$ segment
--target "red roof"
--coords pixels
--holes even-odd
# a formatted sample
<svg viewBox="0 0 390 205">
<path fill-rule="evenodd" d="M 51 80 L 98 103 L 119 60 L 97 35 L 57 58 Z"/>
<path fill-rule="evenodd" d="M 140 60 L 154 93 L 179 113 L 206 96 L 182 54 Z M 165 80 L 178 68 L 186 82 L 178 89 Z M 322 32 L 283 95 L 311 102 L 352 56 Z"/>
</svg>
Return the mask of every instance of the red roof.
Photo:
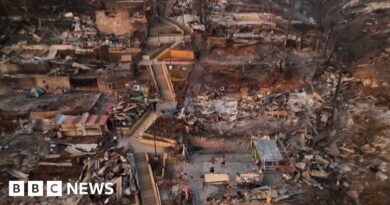
<svg viewBox="0 0 390 205">
<path fill-rule="evenodd" d="M 90 125 L 95 124 L 98 118 L 98 115 L 94 115 L 90 116 L 89 122 L 86 124 Z"/>
<path fill-rule="evenodd" d="M 101 126 L 106 124 L 108 119 L 108 115 L 103 115 L 100 120 L 99 125 L 101 125 Z"/>
<path fill-rule="evenodd" d="M 72 116 L 63 124 L 70 125 L 75 124 L 75 122 L 77 118 L 77 116 Z"/>
<path fill-rule="evenodd" d="M 67 120 L 66 120 L 60 124 L 68 125 L 81 124 L 91 125 L 95 125 L 97 124 L 101 126 L 106 124 L 108 119 L 109 115 L 100 115 L 94 114 L 96 115 L 90 115 L 89 113 L 85 113 L 81 116 L 68 116 Z M 65 116 L 64 114 L 63 116 Z"/>
</svg>

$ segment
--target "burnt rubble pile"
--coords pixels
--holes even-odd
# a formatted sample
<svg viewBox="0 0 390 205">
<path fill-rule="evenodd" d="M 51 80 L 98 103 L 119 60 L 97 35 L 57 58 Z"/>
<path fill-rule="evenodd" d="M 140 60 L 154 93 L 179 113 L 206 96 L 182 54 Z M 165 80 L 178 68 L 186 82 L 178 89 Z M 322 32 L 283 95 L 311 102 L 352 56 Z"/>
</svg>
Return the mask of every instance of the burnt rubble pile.
<svg viewBox="0 0 390 205">
<path fill-rule="evenodd" d="M 4 0 L 0 5 L 0 53 L 0 201 L 10 204 L 129 204 L 133 205 L 202 204 L 390 204 L 389 184 L 390 168 L 389 146 L 390 142 L 389 80 L 390 50 L 388 38 L 389 3 L 378 0 L 299 1 L 215 0 L 177 0 L 157 1 L 135 0 L 94 0 L 72 1 L 48 0 L 22 0 L 15 2 Z M 61 197 L 7 197 L 11 180 L 24 181 L 27 187 L 29 180 L 56 181 L 67 183 L 113 184 L 113 194 L 65 194 Z"/>
<path fill-rule="evenodd" d="M 138 192 L 137 179 L 134 159 L 132 154 L 127 153 L 125 150 L 110 150 L 98 155 L 88 158 L 84 161 L 84 165 L 78 181 L 81 182 L 86 182 L 99 183 L 112 182 L 114 191 L 115 194 L 106 196 L 102 194 L 90 195 L 91 200 L 94 201 L 105 204 L 116 204 L 121 203 L 126 204 L 135 203 Z"/>
</svg>

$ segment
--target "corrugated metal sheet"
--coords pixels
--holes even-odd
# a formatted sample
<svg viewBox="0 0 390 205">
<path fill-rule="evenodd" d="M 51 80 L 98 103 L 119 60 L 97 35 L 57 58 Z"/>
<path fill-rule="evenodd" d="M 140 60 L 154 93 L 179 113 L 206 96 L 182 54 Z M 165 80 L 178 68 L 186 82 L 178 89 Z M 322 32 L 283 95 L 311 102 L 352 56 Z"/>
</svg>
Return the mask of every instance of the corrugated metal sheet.
<svg viewBox="0 0 390 205">
<path fill-rule="evenodd" d="M 87 124 L 90 125 L 91 125 L 95 124 L 98 118 L 98 115 L 93 115 L 91 116 L 90 117 L 90 118 Z"/>
<path fill-rule="evenodd" d="M 89 113 L 84 113 L 82 116 L 80 121 L 78 122 L 81 124 L 85 124 L 89 116 Z"/>
<path fill-rule="evenodd" d="M 68 120 L 69 116 L 65 115 L 57 115 L 55 119 L 55 124 L 58 125 L 62 124 L 66 121 Z"/>
<path fill-rule="evenodd" d="M 270 139 L 272 140 L 258 140 L 254 141 L 254 144 L 256 148 L 261 160 L 264 161 L 280 161 L 284 159 L 277 145 L 276 140 Z"/>
<path fill-rule="evenodd" d="M 103 125 L 106 124 L 108 117 L 108 115 L 102 115 L 100 121 L 99 120 L 99 125 Z"/>
<path fill-rule="evenodd" d="M 71 125 L 75 124 L 77 121 L 77 116 L 72 116 L 65 122 L 64 123 L 64 124 Z"/>
<path fill-rule="evenodd" d="M 108 119 L 108 115 L 90 115 L 87 113 L 85 113 L 81 116 L 77 116 L 61 115 L 57 115 L 55 121 L 56 124 L 59 125 L 66 125 L 85 124 L 86 122 L 86 125 L 96 125 L 94 124 L 102 125 L 106 124 Z"/>
</svg>

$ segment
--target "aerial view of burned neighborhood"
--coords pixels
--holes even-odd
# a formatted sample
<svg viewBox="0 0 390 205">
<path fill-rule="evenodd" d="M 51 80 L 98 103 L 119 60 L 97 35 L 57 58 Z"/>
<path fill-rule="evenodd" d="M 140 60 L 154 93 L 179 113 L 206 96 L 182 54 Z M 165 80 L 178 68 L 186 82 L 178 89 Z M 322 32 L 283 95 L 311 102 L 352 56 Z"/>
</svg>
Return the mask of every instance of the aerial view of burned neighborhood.
<svg viewBox="0 0 390 205">
<path fill-rule="evenodd" d="M 272 205 L 390 205 L 390 1 L 386 0 L 0 0 L 0 205 Z"/>
</svg>

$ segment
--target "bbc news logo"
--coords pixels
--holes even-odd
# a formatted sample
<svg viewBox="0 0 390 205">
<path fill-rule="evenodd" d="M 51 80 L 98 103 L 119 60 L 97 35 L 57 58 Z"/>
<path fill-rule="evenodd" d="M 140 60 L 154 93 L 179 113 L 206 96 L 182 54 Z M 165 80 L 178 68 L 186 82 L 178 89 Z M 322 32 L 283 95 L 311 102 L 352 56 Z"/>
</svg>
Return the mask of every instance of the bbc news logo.
<svg viewBox="0 0 390 205">
<path fill-rule="evenodd" d="M 25 181 L 9 181 L 9 196 L 17 197 L 18 196 L 25 196 L 26 191 L 27 189 L 27 196 L 31 197 L 35 197 L 44 196 L 53 197 L 62 196 L 64 191 L 62 181 L 46 181 L 46 186 L 44 186 L 44 181 L 27 181 L 27 187 Z M 83 182 L 79 183 L 65 183 L 66 187 L 65 192 L 68 195 L 74 194 L 75 195 L 91 195 L 89 194 L 96 195 L 94 194 L 103 195 L 109 195 L 114 194 L 113 183 L 92 183 Z"/>
</svg>

